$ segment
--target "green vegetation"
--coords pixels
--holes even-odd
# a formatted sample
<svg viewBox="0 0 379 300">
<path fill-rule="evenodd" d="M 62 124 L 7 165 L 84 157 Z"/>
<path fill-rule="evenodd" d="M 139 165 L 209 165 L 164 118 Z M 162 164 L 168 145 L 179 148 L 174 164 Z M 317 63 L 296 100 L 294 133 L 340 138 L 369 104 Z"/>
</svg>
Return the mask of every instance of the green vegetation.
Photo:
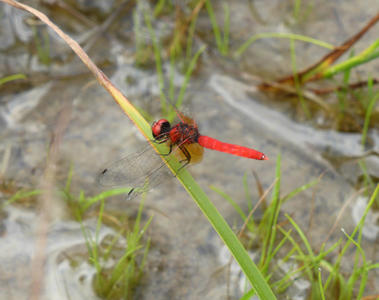
<svg viewBox="0 0 379 300">
<path fill-rule="evenodd" d="M 144 243 L 142 238 L 152 220 L 152 216 L 142 227 L 141 218 L 143 206 L 143 201 L 141 202 L 134 225 L 131 229 L 126 229 L 120 225 L 119 233 L 104 245 L 99 239 L 99 233 L 103 222 L 104 206 L 104 200 L 101 200 L 96 230 L 94 238 L 82 222 L 82 229 L 86 242 L 89 255 L 89 261 L 93 264 L 96 269 L 96 275 L 93 283 L 96 293 L 103 299 L 133 299 L 133 291 L 138 284 L 143 274 L 150 243 L 149 239 Z M 116 260 L 112 267 L 108 266 L 107 262 Z"/>
<path fill-rule="evenodd" d="M 291 96 L 296 95 L 301 109 L 308 120 L 312 120 L 321 111 L 325 116 L 325 127 L 331 127 L 341 131 L 359 131 L 363 133 L 362 142 L 366 139 L 366 132 L 378 118 L 376 110 L 377 103 L 374 96 L 367 96 L 365 90 L 372 89 L 368 78 L 366 84 L 362 84 L 365 80 L 359 83 L 350 83 L 351 71 L 374 59 L 379 56 L 378 48 L 379 40 L 375 41 L 364 50 L 357 54 L 352 51 L 350 56 L 340 63 L 334 63 L 342 54 L 350 49 L 355 42 L 367 31 L 369 27 L 365 28 L 355 36 L 338 47 L 316 39 L 302 35 L 291 33 L 280 33 L 272 32 L 255 34 L 232 49 L 230 26 L 231 19 L 229 6 L 226 2 L 216 5 L 219 11 L 221 6 L 224 22 L 221 27 L 215 15 L 222 13 L 215 10 L 215 2 L 208 0 L 188 1 L 183 5 L 190 9 L 186 11 L 179 5 L 175 7 L 166 1 L 158 1 L 155 7 L 153 16 L 148 12 L 144 12 L 145 21 L 153 43 L 152 48 L 147 46 L 136 37 L 137 49 L 137 62 L 142 57 L 146 59 L 150 56 L 146 53 L 154 53 L 156 68 L 159 79 L 160 94 L 162 109 L 162 114 L 171 118 L 175 115 L 169 103 L 175 104 L 180 109 L 182 90 L 179 96 L 175 98 L 172 80 L 175 68 L 184 62 L 187 67 L 181 69 L 186 75 L 186 82 L 190 77 L 193 70 L 189 71 L 189 66 L 191 61 L 196 65 L 199 55 L 207 48 L 208 52 L 216 50 L 222 55 L 216 59 L 233 59 L 237 64 L 242 56 L 253 43 L 259 39 L 276 38 L 289 39 L 292 67 L 292 75 L 281 79 L 275 79 L 271 82 L 262 81 L 261 87 L 264 92 L 268 86 L 277 91 Z M 301 71 L 296 63 L 295 41 L 313 44 L 320 47 L 331 49 L 330 53 L 307 69 Z M 167 18 L 167 16 L 175 17 L 175 24 L 169 41 L 159 41 L 153 31 L 151 18 L 154 17 L 157 22 L 161 16 Z M 331 90 L 316 90 L 307 88 L 306 83 L 318 80 L 333 81 L 337 86 Z M 194 43 L 200 33 L 204 36 L 213 36 L 217 49 L 212 49 L 212 44 L 199 46 Z M 305 9 L 303 1 L 295 0 L 293 4 L 293 18 L 298 21 L 303 18 L 301 11 Z M 197 20 L 200 12 L 206 12 L 211 26 L 211 33 L 208 28 L 199 27 Z M 168 60 L 170 64 L 170 73 L 167 77 L 169 84 L 165 83 L 162 58 L 166 56 L 162 53 L 168 53 Z M 198 48 L 196 55 L 190 58 L 194 47 Z M 140 31 L 141 19 L 136 24 L 137 31 Z M 334 105 L 334 97 L 333 92 L 335 92 L 338 102 Z M 342 74 L 342 80 L 336 75 Z M 321 96 L 330 94 L 330 98 Z M 181 88 L 186 89 L 186 83 Z M 366 102 L 367 97 L 371 100 Z M 371 86 L 375 85 L 373 80 Z"/>
<path fill-rule="evenodd" d="M 334 46 L 328 43 L 302 35 L 290 33 L 277 33 L 273 32 L 275 33 L 261 33 L 253 35 L 236 50 L 235 49 L 234 55 L 236 58 L 240 58 L 247 49 L 255 42 L 261 39 L 270 38 L 279 38 L 283 39 L 296 40 L 312 44 L 328 49 L 332 49 L 335 47 Z"/>
<path fill-rule="evenodd" d="M 38 57 L 40 62 L 48 67 L 51 63 L 50 44 L 50 42 L 49 37 L 47 29 L 43 28 L 41 32 L 39 32 L 37 27 L 33 26 L 34 38 L 36 46 L 37 52 Z"/>
<path fill-rule="evenodd" d="M 23 74 L 14 74 L 12 75 L 6 76 L 2 78 L 0 78 L 0 86 L 8 82 L 9 82 L 20 79 L 26 79 L 26 76 Z"/>
<path fill-rule="evenodd" d="M 325 249 L 325 242 L 318 251 L 313 250 L 310 242 L 305 233 L 288 214 L 284 214 L 288 222 L 282 221 L 277 223 L 281 205 L 301 192 L 314 186 L 319 183 L 318 179 L 297 188 L 287 195 L 280 197 L 280 164 L 281 160 L 279 155 L 277 162 L 276 177 L 270 203 L 267 207 L 263 207 L 264 213 L 260 221 L 255 221 L 254 216 L 255 208 L 251 208 L 249 196 L 247 200 L 250 213 L 247 217 L 241 207 L 228 195 L 219 189 L 211 187 L 215 191 L 231 204 L 244 223 L 238 235 L 248 250 L 259 251 L 260 257 L 258 268 L 265 278 L 269 279 L 270 285 L 278 296 L 283 293 L 300 278 L 305 279 L 311 286 L 308 299 L 361 299 L 367 285 L 368 272 L 379 268 L 379 263 L 367 262 L 364 250 L 361 245 L 363 225 L 368 212 L 378 197 L 379 184 L 372 194 L 366 208 L 365 212 L 357 226 L 350 235 L 343 231 L 346 238 L 340 238 L 337 242 Z M 347 275 L 341 268 L 343 259 L 350 260 L 347 250 L 352 247 L 355 249 L 355 258 L 351 273 Z M 292 269 L 284 274 L 280 271 L 280 266 L 285 263 L 291 265 Z M 245 293 L 241 299 L 250 299 L 255 293 L 253 288 Z M 258 206 L 266 196 L 270 188 L 262 195 Z M 333 264 L 328 257 L 338 257 Z M 286 229 L 286 223 L 290 224 L 292 228 Z"/>
<path fill-rule="evenodd" d="M 85 238 L 89 257 L 89 262 L 96 268 L 96 273 L 93 284 L 95 292 L 103 299 L 132 299 L 134 289 L 138 285 L 143 273 L 150 243 L 149 239 L 144 242 L 142 238 L 146 231 L 152 219 L 152 217 L 142 226 L 141 220 L 143 205 L 144 201 L 141 202 L 136 219 L 132 228 L 128 228 L 121 221 L 117 223 L 118 230 L 118 234 L 105 241 L 100 241 L 99 236 L 100 230 L 103 224 L 104 208 L 106 199 L 115 195 L 126 194 L 130 189 L 119 189 L 109 190 L 93 197 L 86 198 L 84 193 L 80 191 L 80 196 L 76 197 L 70 193 L 71 177 L 72 173 L 70 172 L 63 194 L 67 202 L 72 208 L 75 207 L 75 215 L 77 219 L 81 224 L 83 234 Z M 83 215 L 92 205 L 100 203 L 95 235 L 91 234 L 90 229 L 86 227 L 83 221 Z M 111 268 L 109 265 L 109 261 L 113 262 Z"/>
<path fill-rule="evenodd" d="M 61 191 L 61 195 L 72 212 L 72 215 L 76 217 L 78 220 L 82 220 L 83 216 L 87 211 L 90 207 L 103 201 L 113 196 L 122 195 L 126 195 L 130 192 L 131 188 L 129 187 L 112 189 L 104 191 L 97 195 L 88 197 L 85 195 L 84 191 L 80 191 L 78 196 L 74 195 L 71 191 L 71 187 L 73 174 L 73 170 L 74 169 L 70 168 L 67 178 L 65 186 Z"/>
<path fill-rule="evenodd" d="M 93 281 L 93 286 L 96 293 L 103 299 L 133 299 L 133 294 L 134 290 L 142 278 L 150 245 L 150 239 L 143 238 L 152 220 L 151 216 L 143 225 L 141 220 L 144 201 L 141 201 L 135 221 L 132 221 L 125 215 L 118 216 L 117 221 L 110 224 L 118 232 L 113 236 L 108 236 L 105 240 L 100 240 L 99 235 L 101 228 L 104 224 L 105 206 L 105 202 L 109 197 L 119 195 L 126 195 L 130 189 L 129 188 L 108 190 L 92 197 L 86 197 L 83 191 L 80 191 L 79 196 L 75 196 L 71 191 L 71 187 L 73 172 L 71 168 L 68 176 L 65 187 L 58 192 L 61 198 L 68 206 L 72 214 L 81 225 L 83 235 L 85 239 L 88 252 L 88 261 L 93 265 L 96 270 L 96 274 Z M 1 204 L 1 208 L 16 203 L 20 203 L 35 202 L 36 198 L 43 194 L 43 190 L 33 189 L 18 188 L 10 182 L 2 181 L 0 187 L 3 194 L 11 194 L 10 197 Z M 95 205 L 99 206 L 97 214 L 98 216 L 96 229 L 94 235 L 85 222 L 87 212 Z M 107 219 L 112 220 L 109 214 L 107 214 Z"/>
<path fill-rule="evenodd" d="M 220 28 L 216 20 L 215 14 L 210 0 L 206 0 L 205 5 L 209 15 L 210 21 L 212 25 L 213 31 L 218 49 L 222 55 L 227 55 L 229 51 L 229 37 L 230 31 L 229 33 L 230 21 L 230 14 L 229 7 L 227 3 L 224 3 L 223 7 L 224 9 L 224 21 L 223 36 L 222 36 Z"/>
<path fill-rule="evenodd" d="M 162 115 L 166 117 L 170 122 L 175 118 L 176 114 L 175 108 L 180 108 L 183 102 L 184 96 L 191 76 L 196 66 L 198 60 L 200 56 L 205 49 L 205 46 L 201 47 L 189 61 L 188 66 L 186 66 L 185 76 L 183 84 L 181 86 L 177 97 L 175 97 L 175 90 L 174 76 L 176 61 L 176 55 L 171 53 L 170 62 L 170 72 L 169 77 L 168 88 L 166 88 L 166 82 L 165 77 L 163 73 L 162 58 L 162 47 L 157 39 L 151 23 L 150 16 L 145 12 L 145 20 L 150 34 L 152 38 L 153 43 L 153 47 L 156 65 L 156 71 L 158 76 L 159 84 Z M 169 91 L 167 96 L 165 91 Z"/>
<path fill-rule="evenodd" d="M 144 201 L 141 201 L 137 215 L 131 228 L 127 224 L 131 223 L 126 217 L 118 216 L 119 221 L 113 225 L 118 234 L 105 241 L 99 241 L 99 234 L 100 230 L 103 225 L 105 204 L 105 200 L 112 196 L 123 195 L 127 195 L 131 188 L 123 188 L 108 190 L 92 197 L 86 197 L 83 191 L 80 192 L 79 197 L 74 196 L 71 192 L 72 169 L 70 171 L 66 184 L 62 194 L 67 203 L 72 210 L 76 218 L 81 224 L 83 235 L 85 237 L 89 258 L 89 262 L 96 268 L 96 273 L 93 284 L 96 294 L 103 299 L 133 299 L 133 291 L 139 283 L 142 278 L 150 245 L 150 239 L 144 241 L 143 236 L 152 220 L 152 216 L 142 226 L 141 219 Z M 83 220 L 85 214 L 92 205 L 100 204 L 95 235 L 91 234 L 91 230 L 87 228 Z M 110 268 L 109 261 L 113 262 Z"/>
<path fill-rule="evenodd" d="M 11 196 L 10 198 L 0 205 L 2 209 L 6 206 L 19 201 L 25 201 L 25 200 L 29 201 L 42 193 L 42 191 L 37 189 L 31 190 L 24 189 L 20 189 L 12 195 Z M 6 184 L 5 183 L 1 184 L 3 185 L 2 190 L 5 190 L 9 188 L 10 187 L 5 187 Z"/>
<path fill-rule="evenodd" d="M 298 74 L 297 75 L 298 71 L 296 63 L 296 59 L 295 44 L 293 39 L 290 40 L 291 50 L 291 61 L 292 69 L 294 76 L 294 81 L 295 89 L 301 104 L 301 106 L 304 112 L 308 119 L 312 118 L 311 117 L 311 116 L 308 105 L 304 98 L 302 88 Z"/>
<path fill-rule="evenodd" d="M 271 200 L 266 206 L 261 221 L 255 221 L 253 214 L 255 209 L 250 201 L 250 193 L 245 176 L 244 185 L 250 213 L 247 215 L 231 196 L 214 187 L 212 188 L 228 201 L 240 216 L 253 239 L 246 239 L 242 234 L 236 235 L 201 188 L 186 169 L 177 172 L 181 165 L 174 159 L 169 161 L 162 157 L 214 228 L 241 267 L 252 287 L 241 299 L 247 299 L 256 294 L 262 299 L 276 299 L 273 290 L 278 295 L 285 292 L 297 278 L 304 278 L 311 284 L 310 299 L 346 299 L 361 298 L 367 285 L 369 271 L 379 268 L 379 264 L 369 262 L 362 247 L 362 228 L 368 212 L 378 198 L 378 185 L 368 172 L 364 159 L 360 163 L 365 188 L 372 193 L 364 215 L 354 231 L 327 248 L 324 243 L 317 252 L 313 249 L 307 235 L 289 215 L 284 215 L 290 230 L 278 222 L 282 204 L 301 192 L 317 184 L 317 179 L 296 189 L 284 196 L 280 196 L 281 174 L 281 157 L 278 156 Z M 143 19 L 134 11 L 136 42 L 136 64 L 145 68 L 153 54 L 158 81 L 162 115 L 171 121 L 175 114 L 174 107 L 181 108 L 191 76 L 200 65 L 201 55 L 212 45 L 203 44 L 199 46 L 195 42 L 200 10 L 206 10 L 212 30 L 217 49 L 222 59 L 229 58 L 237 62 L 249 47 L 259 38 L 286 38 L 290 40 L 292 75 L 274 83 L 293 87 L 293 92 L 297 97 L 306 116 L 312 118 L 313 109 L 309 103 L 305 85 L 311 81 L 331 78 L 339 74 L 343 74 L 342 85 L 335 90 L 338 100 L 338 108 L 333 115 L 340 115 L 338 123 L 343 123 L 348 113 L 354 113 L 362 118 L 362 146 L 366 146 L 369 127 L 373 120 L 379 92 L 374 91 L 374 79 L 369 78 L 363 88 L 367 89 L 368 97 L 359 96 L 360 109 L 350 110 L 349 97 L 356 96 L 349 83 L 352 70 L 378 57 L 379 39 L 359 54 L 351 53 L 350 57 L 338 64 L 332 65 L 342 53 L 338 53 L 331 59 L 324 59 L 305 71 L 299 71 L 294 42 L 298 40 L 333 49 L 332 45 L 307 37 L 293 34 L 263 33 L 252 36 L 235 51 L 231 51 L 230 10 L 227 4 L 223 4 L 224 24 L 222 30 L 217 22 L 215 10 L 210 0 L 193 1 L 189 6 L 192 10 L 189 15 L 179 16 L 172 34 L 172 39 L 168 44 L 158 39 L 153 24 L 154 19 L 175 11 L 170 1 L 158 0 L 154 8 L 154 14 L 144 10 Z M 151 221 L 151 217 L 142 225 L 143 200 L 131 230 L 120 225 L 117 229 L 118 235 L 106 241 L 99 241 L 99 234 L 105 218 L 105 200 L 112 196 L 127 194 L 131 188 L 109 190 L 94 196 L 86 196 L 83 190 L 77 196 L 71 192 L 72 174 L 71 169 L 64 189 L 60 193 L 76 220 L 81 223 L 90 262 L 96 268 L 96 275 L 93 283 L 95 292 L 104 299 L 129 299 L 143 274 L 150 244 L 149 240 L 145 242 L 143 236 Z M 114 87 L 103 81 L 104 77 L 98 76 L 99 81 L 106 87 L 145 136 L 151 139 L 151 127 L 134 107 L 114 91 Z M 47 31 L 43 31 L 42 41 L 35 30 L 35 40 L 39 59 L 43 64 L 50 65 L 50 49 Z M 42 191 L 34 189 L 16 191 L 2 206 L 40 195 Z M 356 251 L 352 274 L 346 275 L 341 269 L 342 262 L 347 256 L 347 250 L 353 247 Z M 93 210 L 98 205 L 96 230 L 94 234 L 86 226 L 84 220 L 88 211 Z M 282 262 L 295 262 L 293 269 L 277 280 L 279 256 Z M 251 249 L 253 245 L 260 247 L 260 259 L 256 266 L 243 245 Z M 184 82 L 176 92 L 174 80 L 177 71 L 184 73 Z M 143 21 L 148 29 L 152 42 L 150 46 L 142 37 Z M 302 1 L 296 0 L 294 4 L 294 18 L 298 19 Z M 23 76 L 17 75 L 0 80 L 0 85 Z M 159 153 L 168 153 L 164 145 L 153 145 Z M 116 261 L 113 267 L 105 266 L 111 259 Z M 333 254 L 338 260 L 332 263 L 328 258 Z M 169 64 L 168 76 L 164 70 L 165 62 Z M 280 251 L 290 246 L 284 257 Z M 331 107 L 322 100 L 322 107 Z M 262 201 L 267 197 L 262 193 Z"/>
<path fill-rule="evenodd" d="M 369 97 L 369 102 L 366 108 L 365 118 L 364 121 L 364 125 L 362 135 L 362 144 L 363 146 L 366 144 L 367 138 L 368 128 L 369 130 L 370 119 L 372 115 L 374 107 L 375 107 L 376 103 L 379 98 L 379 91 L 373 93 L 372 88 L 372 80 L 369 80 L 368 85 L 369 91 L 371 95 L 370 99 Z"/>
</svg>

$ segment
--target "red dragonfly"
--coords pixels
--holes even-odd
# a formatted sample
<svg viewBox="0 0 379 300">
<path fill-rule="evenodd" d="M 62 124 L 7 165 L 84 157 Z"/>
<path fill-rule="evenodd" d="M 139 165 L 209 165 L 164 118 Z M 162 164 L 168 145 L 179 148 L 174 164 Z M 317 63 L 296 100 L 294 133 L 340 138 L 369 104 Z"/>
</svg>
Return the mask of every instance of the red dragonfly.
<svg viewBox="0 0 379 300">
<path fill-rule="evenodd" d="M 204 148 L 206 148 L 247 158 L 259 160 L 268 160 L 268 157 L 263 153 L 253 149 L 233 144 L 225 143 L 211 137 L 202 135 L 199 132 L 198 127 L 195 121 L 179 112 L 176 112 L 181 120 L 173 127 L 167 119 L 161 119 L 153 123 L 152 128 L 152 134 L 156 143 L 166 143 L 169 147 L 169 151 L 166 155 L 174 154 L 180 161 L 183 165 L 180 169 L 191 163 L 197 163 L 202 160 Z M 132 194 L 137 191 L 142 192 L 147 190 L 148 186 L 155 186 L 161 179 L 161 172 L 157 171 L 163 168 L 164 164 L 158 155 L 151 154 L 153 150 L 150 146 L 140 153 L 131 155 L 115 162 L 99 174 L 99 183 L 106 186 L 113 185 L 130 185 L 131 189 L 128 195 L 131 199 Z"/>
</svg>

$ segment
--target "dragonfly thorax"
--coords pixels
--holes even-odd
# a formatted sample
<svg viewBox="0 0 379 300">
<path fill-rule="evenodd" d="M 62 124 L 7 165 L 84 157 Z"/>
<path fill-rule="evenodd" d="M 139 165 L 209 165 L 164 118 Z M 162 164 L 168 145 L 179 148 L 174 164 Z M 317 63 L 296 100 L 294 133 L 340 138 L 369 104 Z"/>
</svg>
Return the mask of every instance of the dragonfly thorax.
<svg viewBox="0 0 379 300">
<path fill-rule="evenodd" d="M 182 144 L 186 144 L 197 143 L 200 134 L 199 133 L 198 128 L 189 124 L 182 122 L 181 122 L 174 126 L 173 126 L 169 132 L 169 137 L 172 143 L 182 145 Z"/>
</svg>

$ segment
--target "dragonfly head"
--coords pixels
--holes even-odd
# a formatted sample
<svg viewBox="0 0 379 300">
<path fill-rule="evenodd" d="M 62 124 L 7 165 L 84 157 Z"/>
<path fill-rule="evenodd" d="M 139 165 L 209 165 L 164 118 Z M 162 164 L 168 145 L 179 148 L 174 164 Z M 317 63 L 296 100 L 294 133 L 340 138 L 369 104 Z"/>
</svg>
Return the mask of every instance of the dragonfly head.
<svg viewBox="0 0 379 300">
<path fill-rule="evenodd" d="M 155 139 L 160 140 L 166 137 L 170 130 L 171 130 L 171 126 L 168 120 L 164 119 L 160 119 L 152 124 L 152 134 Z"/>
</svg>

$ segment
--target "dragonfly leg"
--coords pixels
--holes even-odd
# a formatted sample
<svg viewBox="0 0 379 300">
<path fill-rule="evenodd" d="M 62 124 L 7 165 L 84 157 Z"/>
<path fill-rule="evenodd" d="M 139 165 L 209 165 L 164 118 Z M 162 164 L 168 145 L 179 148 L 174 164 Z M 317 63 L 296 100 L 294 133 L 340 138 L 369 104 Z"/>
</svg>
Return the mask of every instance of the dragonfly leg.
<svg viewBox="0 0 379 300">
<path fill-rule="evenodd" d="M 167 142 L 169 140 L 167 139 L 160 140 L 154 139 L 150 140 L 150 141 L 157 144 L 162 144 Z"/>
<path fill-rule="evenodd" d="M 178 170 L 177 172 L 181 172 L 179 171 L 181 170 L 189 164 L 191 160 L 191 155 L 187 149 L 183 146 L 179 146 L 180 149 L 186 158 L 186 159 L 180 161 L 180 163 L 184 163 Z"/>
</svg>

